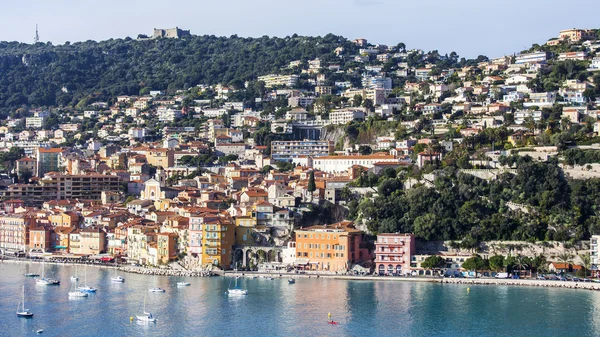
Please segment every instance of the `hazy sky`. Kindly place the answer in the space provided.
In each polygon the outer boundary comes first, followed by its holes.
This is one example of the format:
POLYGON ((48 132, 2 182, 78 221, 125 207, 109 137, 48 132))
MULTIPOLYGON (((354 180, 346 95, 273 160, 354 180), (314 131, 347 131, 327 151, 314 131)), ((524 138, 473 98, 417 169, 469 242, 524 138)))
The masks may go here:
POLYGON ((482 54, 493 57, 509 54, 530 47, 532 43, 543 43, 548 39, 557 35, 559 30, 569 28, 600 28, 600 22, 597 18, 600 8, 600 0, 557 1, 553 0, 506 0, 502 1, 484 0, 309 0, 294 1, 252 0, 226 0, 222 1, 188 0, 171 1, 167 0, 3 0, 0 9, 0 40, 32 43, 35 33, 35 23, 39 24, 40 40, 59 44, 69 41, 102 40, 113 38, 136 37, 138 33, 152 34, 153 28, 168 28, 176 26, 189 30, 196 35, 211 34, 221 36, 239 35, 255 37, 265 35, 282 37, 296 33, 300 35, 324 35, 334 33, 351 39, 363 37, 373 43, 392 44, 403 42, 410 48, 429 50, 437 49, 442 53, 458 52, 461 56, 472 57, 482 54))

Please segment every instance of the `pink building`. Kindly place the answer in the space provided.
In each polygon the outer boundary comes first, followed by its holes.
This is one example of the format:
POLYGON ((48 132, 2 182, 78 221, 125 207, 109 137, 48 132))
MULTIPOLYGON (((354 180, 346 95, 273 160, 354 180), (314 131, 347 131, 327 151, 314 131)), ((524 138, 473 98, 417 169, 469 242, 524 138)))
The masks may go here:
POLYGON ((381 275, 388 274, 404 275, 410 272, 410 268, 411 256, 416 252, 415 243, 415 239, 413 234, 379 234, 377 237, 375 253, 375 258, 376 272, 381 275))

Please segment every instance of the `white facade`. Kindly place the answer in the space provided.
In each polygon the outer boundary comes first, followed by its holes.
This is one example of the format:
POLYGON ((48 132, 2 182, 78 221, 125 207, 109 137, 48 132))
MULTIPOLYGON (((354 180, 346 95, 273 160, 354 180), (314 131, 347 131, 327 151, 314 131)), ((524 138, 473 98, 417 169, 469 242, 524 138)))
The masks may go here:
POLYGON ((157 111, 158 117, 161 122, 171 122, 175 120, 177 118, 181 118, 182 114, 181 110, 177 110, 170 108, 159 107, 157 111))
POLYGON ((535 63, 541 62, 545 62, 547 60, 547 56, 546 52, 535 52, 537 53, 533 53, 521 54, 516 56, 516 64, 535 63))
POLYGON ((398 159, 391 155, 385 154, 373 154, 375 155, 359 156, 330 156, 313 158, 313 168, 322 171, 330 173, 336 173, 345 172, 354 165, 358 165, 369 168, 373 167, 375 163, 383 162, 398 163, 398 159))
POLYGON ((27 117, 26 120, 26 128, 41 128, 43 125, 45 118, 43 117, 27 117))
POLYGON ((329 118, 331 124, 346 124, 356 119, 365 119, 365 112, 361 110, 335 110, 330 113, 329 118))
POLYGON ((284 86, 292 87, 295 86, 298 80, 298 75, 281 75, 269 74, 271 75, 259 76, 257 81, 261 81, 265 82, 265 87, 284 86))

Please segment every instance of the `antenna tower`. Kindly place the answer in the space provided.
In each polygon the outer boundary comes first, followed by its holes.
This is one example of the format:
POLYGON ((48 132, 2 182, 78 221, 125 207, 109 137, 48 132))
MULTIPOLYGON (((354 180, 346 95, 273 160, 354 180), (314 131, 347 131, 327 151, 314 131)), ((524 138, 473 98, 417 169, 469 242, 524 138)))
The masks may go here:
POLYGON ((34 40, 34 43, 38 43, 39 41, 38 26, 36 23, 36 32, 34 40))

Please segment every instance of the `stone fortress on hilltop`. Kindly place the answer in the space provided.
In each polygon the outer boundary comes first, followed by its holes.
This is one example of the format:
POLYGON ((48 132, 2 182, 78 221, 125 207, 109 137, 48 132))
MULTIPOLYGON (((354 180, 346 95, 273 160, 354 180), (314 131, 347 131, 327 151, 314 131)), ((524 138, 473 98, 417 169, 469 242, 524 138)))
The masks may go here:
POLYGON ((173 28, 167 29, 158 29, 154 28, 154 30, 152 38, 156 39, 157 38, 178 38, 191 37, 191 35, 190 30, 184 30, 180 29, 177 27, 173 28))

